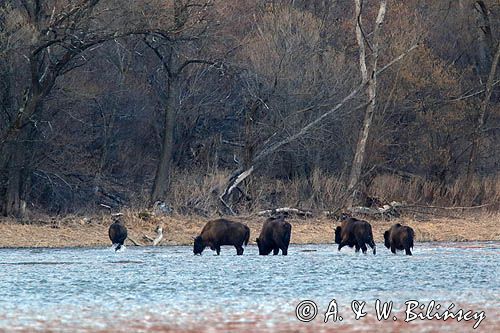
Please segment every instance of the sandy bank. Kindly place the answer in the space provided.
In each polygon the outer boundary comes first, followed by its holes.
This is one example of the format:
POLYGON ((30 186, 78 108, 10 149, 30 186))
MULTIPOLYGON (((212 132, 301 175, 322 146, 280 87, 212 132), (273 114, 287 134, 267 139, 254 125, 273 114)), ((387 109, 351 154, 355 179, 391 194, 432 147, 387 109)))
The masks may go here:
MULTIPOLYGON (((0 247, 78 247, 109 246, 110 242, 107 235, 108 226, 111 222, 110 217, 83 217, 73 216, 60 219, 51 219, 26 221, 21 223, 10 219, 0 219, 0 247)), ((420 221, 406 217, 391 221, 369 220, 373 227, 374 236, 377 243, 381 243, 383 239, 383 232, 396 222, 409 225, 416 231, 416 241, 500 241, 500 213, 488 214, 483 214, 456 219, 442 218, 420 221)), ((155 228, 159 224, 163 224, 164 238, 160 245, 183 245, 192 244, 192 240, 200 231, 203 226, 209 219, 198 217, 151 217, 146 220, 141 219, 134 213, 125 213, 125 218, 130 238, 143 245, 151 245, 144 235, 153 237, 155 228)), ((292 244, 328 243, 332 242, 334 226, 339 223, 326 217, 304 219, 292 218, 288 221, 293 225, 292 244)), ((264 218, 256 217, 233 218, 247 224, 251 230, 251 243, 253 243, 259 232, 264 218)), ((133 245, 129 240, 127 245, 133 245)))

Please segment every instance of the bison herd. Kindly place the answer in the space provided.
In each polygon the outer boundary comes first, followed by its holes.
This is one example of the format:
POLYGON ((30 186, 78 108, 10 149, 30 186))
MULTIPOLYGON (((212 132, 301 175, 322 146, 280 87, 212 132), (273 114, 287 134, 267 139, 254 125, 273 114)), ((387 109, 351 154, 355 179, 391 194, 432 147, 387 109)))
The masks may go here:
MULTIPOLYGON (((207 245, 219 255, 221 245, 231 245, 235 247, 238 255, 243 255, 243 245, 247 245, 251 233, 247 226, 239 222, 230 221, 226 219, 217 219, 207 223, 202 230, 200 235, 195 238, 193 250, 194 254, 201 254, 207 245)), ((335 229, 334 239, 339 251, 345 246, 354 247, 356 252, 367 253, 367 244, 376 255, 376 245, 374 241, 371 225, 366 221, 357 219, 347 214, 342 214, 340 226, 335 229)), ((264 222, 259 236, 256 240, 260 255, 268 255, 272 252, 276 256, 281 249, 282 255, 287 255, 289 243, 290 243, 292 227, 290 223, 286 222, 284 214, 279 216, 269 218, 264 222)), ((413 248, 414 233, 413 228, 396 223, 384 233, 384 245, 394 253, 398 250, 405 250, 407 255, 412 255, 410 248, 413 248)))
MULTIPOLYGON (((200 255, 207 246, 219 255, 221 250, 221 246, 234 246, 238 255, 243 255, 244 247, 248 244, 250 237, 250 228, 244 224, 221 218, 207 222, 198 236, 194 238, 193 252, 200 255)), ((354 247, 356 252, 367 252, 367 244, 376 255, 376 245, 374 241, 371 225, 366 221, 357 219, 347 214, 342 214, 340 226, 335 229, 334 239, 339 251, 345 246, 354 247)), ((259 236, 256 240, 260 255, 268 255, 272 251, 275 256, 281 251, 282 255, 287 255, 289 243, 290 243, 292 227, 290 223, 286 222, 284 214, 279 216, 269 218, 264 222, 259 236)), ((395 254, 397 250, 405 250, 406 255, 412 255, 411 249, 414 245, 414 233, 413 228, 396 223, 384 233, 384 245, 395 254)), ((109 236, 117 251, 122 245, 127 237, 127 228, 119 220, 109 227, 109 236)))

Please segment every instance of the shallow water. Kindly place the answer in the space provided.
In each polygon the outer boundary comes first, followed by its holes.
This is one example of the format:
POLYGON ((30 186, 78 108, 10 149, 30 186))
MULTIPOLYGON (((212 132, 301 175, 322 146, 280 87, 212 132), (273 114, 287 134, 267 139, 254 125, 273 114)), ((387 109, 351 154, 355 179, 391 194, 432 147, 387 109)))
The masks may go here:
POLYGON ((164 327, 181 327, 220 324, 226 322, 260 322, 269 328, 283 321, 296 322, 295 307, 302 300, 313 300, 323 314, 331 300, 335 299, 341 308, 349 308, 352 300, 367 301, 367 311, 373 308, 374 300, 393 301, 396 310, 403 310, 405 300, 434 301, 443 304, 465 304, 469 309, 497 312, 500 307, 499 242, 480 243, 430 243, 416 244, 413 256, 393 255, 379 244, 377 256, 358 254, 348 247, 339 252, 334 245, 307 245, 290 247, 288 256, 258 256, 256 246, 247 246, 244 256, 236 256, 234 248, 223 246, 220 257, 206 249, 202 256, 193 256, 191 247, 129 247, 124 251, 116 253, 109 248, 34 249, 0 249, 0 330, 7 331, 15 330, 28 331, 38 330, 65 331, 125 330, 124 323, 138 331, 164 327))

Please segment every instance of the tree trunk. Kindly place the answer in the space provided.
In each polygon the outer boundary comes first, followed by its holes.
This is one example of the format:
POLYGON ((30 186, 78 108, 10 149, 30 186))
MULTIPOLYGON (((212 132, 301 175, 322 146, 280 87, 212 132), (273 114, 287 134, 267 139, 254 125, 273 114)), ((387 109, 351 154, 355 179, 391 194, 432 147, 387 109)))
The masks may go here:
MULTIPOLYGON (((165 109, 165 122, 164 135, 160 158, 160 159, 156 173, 151 196, 151 204, 157 201, 165 201, 167 198, 171 183, 171 169, 175 124, 176 116, 179 104, 180 88, 180 81, 178 73, 172 70, 172 74, 169 78, 166 106, 165 109)), ((176 55, 172 55, 170 61, 172 65, 168 67, 177 69, 176 62, 176 55)))
POLYGON ((487 75, 495 52, 489 12, 489 10, 484 1, 476 1, 474 5, 479 15, 477 18, 478 48, 477 50, 478 54, 478 64, 479 72, 482 77, 487 75))
POLYGON ((23 155, 24 149, 21 143, 17 142, 5 146, 6 154, 4 155, 6 158, 6 165, 5 163, 7 177, 7 181, 4 194, 3 215, 8 216, 19 217, 17 218, 23 217, 25 208, 22 187, 23 189, 23 180, 25 173, 23 169, 24 161, 23 155))
POLYGON ((359 47, 360 59, 360 68, 363 82, 367 82, 367 93, 369 100, 366 110, 362 128, 358 141, 354 158, 351 170, 348 188, 349 195, 347 205, 352 206, 354 200, 356 188, 359 182, 371 125, 376 104, 377 75, 378 49, 380 27, 384 19, 387 4, 387 0, 381 0, 378 15, 376 19, 374 32, 372 52, 373 50, 370 73, 368 73, 366 62, 365 42, 361 25, 361 16, 362 5, 361 0, 355 0, 356 10, 356 36, 359 47))
POLYGON ((32 126, 26 123, 26 118, 33 115, 37 109, 42 106, 42 97, 39 93, 32 95, 25 94, 26 99, 23 106, 17 112, 16 119, 13 125, 7 131, 0 145, 4 153, 3 159, 3 163, 6 169, 7 179, 5 188, 3 190, 4 197, 0 198, 3 203, 2 214, 6 216, 23 217, 25 210, 26 200, 23 188, 28 182, 29 172, 26 171, 27 164, 25 157, 29 149, 26 142, 29 142, 28 134, 32 126))
POLYGON ((493 85, 496 74, 496 70, 499 64, 500 58, 500 43, 499 41, 497 48, 490 70, 488 78, 486 85, 485 96, 480 108, 478 120, 475 130, 472 137, 472 141, 467 170, 466 181, 466 187, 469 188, 471 184, 473 174, 475 170, 475 166, 477 159, 477 151, 480 144, 481 134, 490 99, 493 91, 493 85))
POLYGON ((256 142, 255 141, 254 129, 255 117, 260 104, 260 100, 254 100, 247 103, 245 115, 245 121, 244 138, 245 142, 244 146, 243 163, 243 168, 246 169, 250 168, 254 158, 255 146, 256 142))

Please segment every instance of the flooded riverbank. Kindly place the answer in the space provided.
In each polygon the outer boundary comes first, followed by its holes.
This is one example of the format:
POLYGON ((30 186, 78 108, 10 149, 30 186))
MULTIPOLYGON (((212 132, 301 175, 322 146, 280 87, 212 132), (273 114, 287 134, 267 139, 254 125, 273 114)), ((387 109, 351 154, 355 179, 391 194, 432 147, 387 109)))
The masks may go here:
MULTIPOLYGON (((394 302, 394 314, 405 310, 405 301, 414 299, 425 304, 433 300, 446 307, 451 303, 477 311, 485 311, 486 317, 479 328, 497 325, 492 314, 497 314, 500 307, 500 285, 498 266, 500 242, 476 242, 472 243, 417 243, 412 257, 393 255, 379 243, 377 256, 358 254, 347 248, 338 253, 334 245, 295 245, 290 247, 289 256, 259 256, 256 246, 247 246, 244 256, 236 256, 233 247, 223 247, 220 257, 208 250, 201 256, 194 256, 190 246, 157 247, 128 247, 125 251, 116 253, 109 248, 31 249, 0 249, 0 331, 113 331, 177 331, 181 328, 208 331, 209 327, 224 331, 291 330, 327 330, 343 325, 353 330, 374 328, 382 324, 375 319, 374 301, 394 302), (296 318, 295 308, 301 300, 311 300, 317 304, 318 314, 314 321, 303 323, 296 318), (323 315, 332 299, 336 300, 339 311, 345 318, 344 322, 323 324, 323 315), (350 306, 353 300, 365 301, 367 316, 356 321, 350 306)), ((406 324, 402 316, 395 323, 385 323, 402 331, 411 328, 422 332, 436 324, 452 328, 458 325, 472 329, 473 321, 463 322, 416 321, 406 324)))

